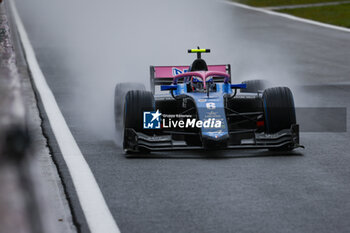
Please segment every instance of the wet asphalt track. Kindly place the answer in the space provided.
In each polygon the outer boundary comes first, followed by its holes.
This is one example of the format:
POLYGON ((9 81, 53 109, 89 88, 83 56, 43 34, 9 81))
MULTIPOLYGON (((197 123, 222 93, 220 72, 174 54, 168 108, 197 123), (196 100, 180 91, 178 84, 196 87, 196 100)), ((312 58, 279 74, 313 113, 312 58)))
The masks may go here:
MULTIPOLYGON (((31 23, 24 18, 23 20, 36 52, 42 69, 75 138, 98 182, 108 205, 116 221, 122 232, 350 232, 350 133, 301 133, 301 142, 306 146, 306 150, 298 150, 289 154, 271 153, 263 151, 178 152, 170 153, 157 153, 153 159, 126 159, 119 148, 110 140, 104 140, 89 134, 81 124, 75 108, 70 107, 69 102, 74 90, 74 83, 65 69, 64 56, 52 52, 59 44, 51 45, 42 41, 39 35, 32 36, 31 23)), ((298 59, 291 69, 300 74, 297 78, 299 86, 293 89, 297 104, 304 106, 350 107, 350 33, 323 28, 230 6, 233 12, 239 16, 241 32, 267 44, 271 48, 277 47, 287 55, 291 54, 298 59)), ((83 232, 87 230, 68 174, 46 122, 46 131, 50 139, 51 145, 67 187, 77 220, 82 226, 83 232)), ((19 1, 19 10, 24 12, 19 1)))

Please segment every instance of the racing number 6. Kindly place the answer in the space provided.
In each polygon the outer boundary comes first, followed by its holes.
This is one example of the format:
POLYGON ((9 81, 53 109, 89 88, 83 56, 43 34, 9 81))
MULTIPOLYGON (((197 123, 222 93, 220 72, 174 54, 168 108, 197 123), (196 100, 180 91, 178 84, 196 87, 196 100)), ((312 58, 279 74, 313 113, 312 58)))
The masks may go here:
POLYGON ((207 110, 208 109, 215 109, 216 107, 215 103, 206 103, 207 110))

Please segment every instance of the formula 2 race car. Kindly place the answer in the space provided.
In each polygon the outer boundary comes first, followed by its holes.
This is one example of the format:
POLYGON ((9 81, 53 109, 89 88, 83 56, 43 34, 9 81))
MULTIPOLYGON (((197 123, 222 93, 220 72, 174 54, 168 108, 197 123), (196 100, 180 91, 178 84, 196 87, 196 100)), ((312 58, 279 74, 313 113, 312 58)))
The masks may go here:
POLYGON ((265 149, 287 151, 299 147, 299 127, 296 123, 296 117, 293 96, 291 90, 286 87, 279 87, 267 88, 267 82, 263 80, 251 80, 236 84, 231 84, 230 65, 209 65, 201 58, 201 54, 211 52, 207 49, 196 49, 192 49, 187 52, 197 54, 197 59, 189 66, 150 66, 150 81, 151 91, 146 91, 144 85, 133 83, 120 83, 115 86, 115 118, 116 128, 123 143, 124 152, 147 152, 151 151, 201 149, 265 149))

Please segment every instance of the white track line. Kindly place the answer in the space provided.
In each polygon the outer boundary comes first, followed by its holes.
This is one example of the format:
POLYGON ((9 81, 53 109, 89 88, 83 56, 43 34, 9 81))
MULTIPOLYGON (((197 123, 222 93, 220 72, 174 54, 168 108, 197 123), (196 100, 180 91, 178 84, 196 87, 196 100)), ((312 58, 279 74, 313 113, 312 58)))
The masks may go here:
POLYGON ((246 5, 234 2, 226 1, 223 2, 225 3, 234 6, 251 10, 265 13, 271 15, 282 17, 297 21, 310 24, 328 28, 346 32, 350 32, 350 29, 342 27, 332 25, 311 20, 305 19, 287 14, 276 12, 261 8, 253 7, 246 5))
POLYGON ((269 10, 280 10, 289 9, 306 8, 317 7, 330 6, 346 4, 350 3, 350 1, 344 1, 340 2, 327 2, 315 3, 307 4, 289 5, 276 6, 268 7, 263 7, 264 9, 269 10))
POLYGON ((66 163, 73 181, 80 203, 88 224, 91 233, 120 233, 119 229, 114 219, 109 210, 99 187, 95 179, 75 140, 72 135, 58 106, 54 96, 47 83, 37 61, 35 54, 28 37, 15 5, 14 0, 10 0, 10 3, 24 50, 30 71, 36 87, 39 93, 50 123, 52 129, 58 143, 64 159, 66 163))

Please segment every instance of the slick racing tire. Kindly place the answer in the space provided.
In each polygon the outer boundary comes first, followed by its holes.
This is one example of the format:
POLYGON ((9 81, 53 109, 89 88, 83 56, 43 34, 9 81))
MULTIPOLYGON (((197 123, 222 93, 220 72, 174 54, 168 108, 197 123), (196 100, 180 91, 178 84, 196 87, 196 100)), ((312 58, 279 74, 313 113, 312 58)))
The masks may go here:
POLYGON ((123 117, 124 109, 125 97, 128 91, 133 90, 145 90, 145 86, 143 84, 135 83, 118 83, 115 88, 114 103, 114 112, 115 126, 117 138, 118 141, 121 141, 122 137, 123 129, 123 117))
MULTIPOLYGON (((276 133, 284 129, 290 129, 293 124, 296 124, 296 117, 295 110, 294 101, 292 93, 290 89, 286 87, 276 87, 274 88, 270 88, 266 89, 263 93, 263 98, 262 96, 263 103, 265 122, 265 132, 269 134, 276 133)), ((278 148, 274 150, 289 150, 289 146, 278 148)))
POLYGON ((264 91, 264 90, 270 86, 269 82, 266 80, 246 80, 248 81, 243 81, 242 84, 246 84, 247 88, 245 89, 241 89, 240 92, 243 93, 255 93, 264 91))

